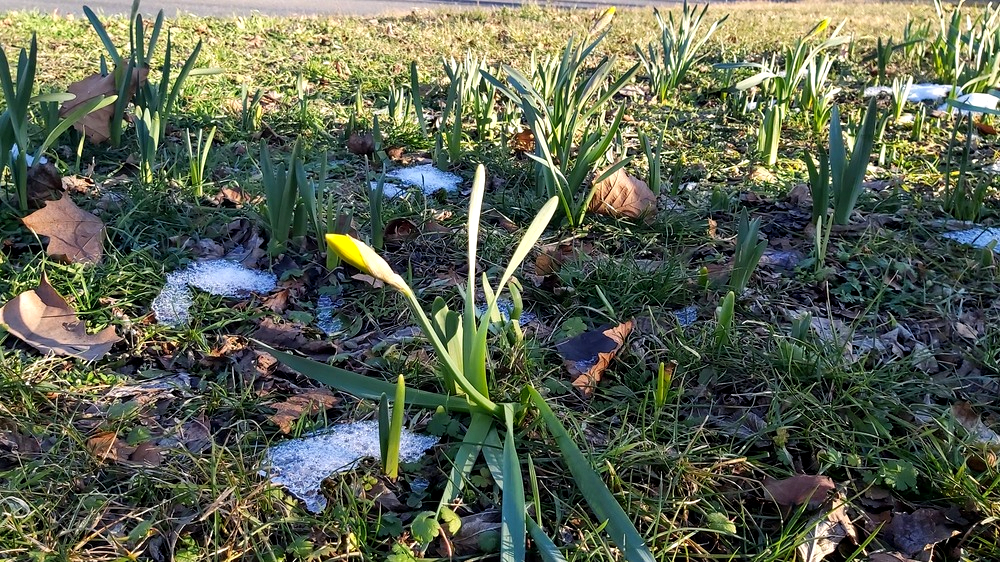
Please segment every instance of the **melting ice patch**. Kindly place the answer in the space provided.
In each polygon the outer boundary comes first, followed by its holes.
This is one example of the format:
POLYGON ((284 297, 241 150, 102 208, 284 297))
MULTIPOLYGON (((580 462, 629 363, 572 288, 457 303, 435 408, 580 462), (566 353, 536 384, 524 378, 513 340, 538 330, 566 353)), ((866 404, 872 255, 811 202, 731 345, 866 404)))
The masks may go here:
MULTIPOLYGON (((380 458, 379 430, 377 421, 362 421, 338 425, 326 430, 312 433, 298 439, 287 440, 273 446, 267 451, 261 475, 269 475, 272 483, 286 487, 292 494, 302 501, 310 512, 319 513, 326 507, 327 502, 320 492, 321 482, 333 473, 349 470, 365 457, 380 458)), ((401 436, 399 456, 401 462, 416 462, 426 450, 440 441, 436 436, 414 434, 404 428, 401 436)))
POLYGON ((210 260, 192 264, 185 268, 168 274, 166 284, 161 292, 154 300, 151 307, 159 323, 173 327, 188 323, 190 319, 190 308, 193 303, 193 295, 188 287, 194 287, 218 296, 231 297, 244 297, 251 293, 267 293, 274 289, 277 279, 274 274, 251 270, 236 262, 225 260, 210 260))
POLYGON ((986 248, 992 243, 994 244, 993 251, 1000 254, 1000 228, 992 227, 976 227, 964 230, 948 232, 941 234, 942 237, 953 240, 963 244, 972 246, 976 248, 986 248))

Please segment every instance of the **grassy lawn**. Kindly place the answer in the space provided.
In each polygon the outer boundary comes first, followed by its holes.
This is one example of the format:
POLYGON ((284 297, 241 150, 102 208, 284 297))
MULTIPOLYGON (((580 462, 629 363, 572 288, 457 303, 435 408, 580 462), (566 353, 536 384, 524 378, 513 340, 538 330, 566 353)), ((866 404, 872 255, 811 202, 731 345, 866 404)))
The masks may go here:
MULTIPOLYGON (((998 112, 988 107, 967 118, 941 104, 965 91, 964 104, 997 107, 988 92, 1000 82, 1000 12, 980 6, 934 8, 934 4, 810 2, 713 4, 695 38, 728 13, 679 78, 662 60, 661 30, 651 10, 619 10, 608 25, 597 12, 528 7, 490 11, 424 12, 381 18, 183 18, 163 21, 157 44, 146 54, 156 14, 143 14, 143 47, 129 49, 130 19, 102 18, 113 54, 84 14, 0 13, 0 45, 16 80, 30 73, 18 57, 37 39, 37 69, 23 97, 0 89, 0 186, 0 400, 0 560, 302 560, 520 559, 566 560, 946 561, 1000 560, 1000 307, 995 250, 964 230, 997 225, 998 112), (402 426, 440 441, 392 477, 376 457, 322 480, 323 510, 312 510, 266 474, 269 448, 338 424, 383 419, 400 375, 407 388, 402 426), (58 130, 58 98, 27 96, 58 93, 114 64, 123 61, 94 91, 121 95, 84 129, 58 130), (418 165, 457 176, 451 191, 399 186, 392 175, 418 165), (896 103, 911 76, 913 84, 943 83, 942 99, 896 103), (465 308, 472 276, 486 358, 470 356, 477 312, 465 308), (607 195, 586 196, 616 164, 624 171, 607 195), (510 284, 498 283, 524 237, 527 251, 510 284), (448 307, 466 346, 437 325, 448 307), (132 83, 126 68, 134 51, 149 64, 132 83), (346 238, 323 239, 336 232, 373 246, 384 262, 346 238), (191 74, 179 82, 187 57, 197 50, 191 74), (242 279, 254 290, 224 293, 242 279), (587 57, 566 47, 594 45, 587 57), (415 307, 435 313, 425 324, 415 307)), ((683 17, 678 5, 662 14, 665 25, 683 17)))

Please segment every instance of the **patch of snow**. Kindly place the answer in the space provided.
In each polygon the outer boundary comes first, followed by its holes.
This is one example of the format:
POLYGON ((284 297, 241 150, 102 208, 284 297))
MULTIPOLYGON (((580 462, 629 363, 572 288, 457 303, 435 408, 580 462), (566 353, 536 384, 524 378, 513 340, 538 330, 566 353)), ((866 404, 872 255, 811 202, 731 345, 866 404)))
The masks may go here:
MULTIPOLYGON (((361 421, 336 426, 295 439, 286 440, 268 448, 263 467, 259 474, 269 476, 272 483, 286 487, 290 493, 302 501, 311 513, 320 513, 327 506, 327 500, 320 492, 321 482, 331 474, 350 470, 362 459, 367 457, 380 458, 379 430, 377 421, 361 421)), ((399 456, 401 462, 417 462, 427 449, 438 443, 440 437, 415 434, 404 428, 401 435, 399 456)))
POLYGON ((871 86, 865 88, 863 92, 863 96, 865 98, 878 96, 884 94, 892 94, 892 88, 885 86, 871 86))
POLYGON ((275 288, 277 281, 276 276, 270 273, 251 270, 236 262, 225 260, 211 260, 192 264, 185 268, 168 274, 166 284, 151 306, 159 324, 175 327, 188 323, 190 319, 190 308, 194 301, 189 287, 194 287, 214 295, 235 298, 247 296, 251 293, 267 293, 275 288))
POLYGON ((941 233, 942 237, 948 239, 977 248, 987 248, 991 243, 995 243, 993 250, 996 253, 1000 253, 1000 228, 992 227, 977 227, 964 230, 941 233))
POLYGON ((418 166, 402 168, 388 172, 387 176, 396 179, 405 184, 421 188, 424 193, 429 195, 441 190, 451 193, 457 191, 462 179, 457 175, 439 170, 430 163, 418 166))
MULTIPOLYGON (((392 199, 399 196, 406 191, 404 187, 394 183, 388 182, 383 182, 383 197, 392 199)), ((378 183, 375 181, 370 182, 370 187, 373 192, 377 189, 378 183)))
POLYGON ((997 161, 983 168, 983 172, 991 175, 995 175, 1000 174, 1000 161, 997 161))
MULTIPOLYGON (((907 100, 913 102, 930 101, 934 101, 946 98, 952 93, 953 85, 926 83, 912 84, 907 100)), ((961 94, 961 88, 955 86, 955 94, 961 94)))

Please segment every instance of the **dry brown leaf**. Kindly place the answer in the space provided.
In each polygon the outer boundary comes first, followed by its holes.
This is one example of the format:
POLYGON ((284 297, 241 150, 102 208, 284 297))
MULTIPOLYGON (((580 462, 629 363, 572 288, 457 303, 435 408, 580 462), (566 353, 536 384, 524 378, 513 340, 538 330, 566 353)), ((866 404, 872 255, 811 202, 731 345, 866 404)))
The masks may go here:
POLYGON ((527 153, 534 152, 535 148, 535 138, 533 132, 527 129, 525 129, 514 135, 510 143, 515 152, 520 153, 527 153))
POLYGON ((25 225, 39 236, 48 236, 49 240, 46 250, 48 255, 74 263, 98 263, 102 258, 105 226, 101 220, 92 214, 82 210, 66 195, 59 200, 47 202, 43 208, 22 219, 25 225))
POLYGON ((87 440, 87 446, 93 454, 101 460, 117 462, 127 461, 136 448, 127 445, 125 441, 119 438, 115 432, 104 432, 87 440))
POLYGON ((470 515, 461 517, 461 526, 456 534, 450 539, 454 550, 454 556, 470 556, 482 552, 481 541, 492 535, 499 537, 501 530, 501 514, 499 510, 493 509, 470 515))
POLYGON ((384 231, 384 238, 385 242, 397 244, 413 240, 420 234, 418 227, 411 221, 405 218, 397 217, 386 223, 384 231))
POLYGON ((811 508, 817 507, 827 500, 828 496, 835 491, 835 485, 832 479, 826 476, 818 475, 796 475, 789 478, 778 480, 765 478, 764 487, 767 496, 781 506, 788 507, 797 506, 807 502, 811 508))
POLYGON ((297 323, 278 323, 270 318, 266 318, 261 321, 257 330, 253 333, 252 338, 276 348, 281 349, 298 349, 304 346, 309 340, 302 334, 303 326, 297 323))
POLYGON ((949 539, 959 533, 945 515, 939 510, 927 508, 921 508, 910 514, 902 513, 894 513, 892 520, 886 529, 892 537, 893 542, 905 555, 924 559, 919 555, 932 548, 938 543, 949 539))
POLYGON ((80 321, 75 312, 49 283, 44 274, 37 289, 24 292, 7 302, 0 310, 0 321, 10 333, 44 353, 52 353, 80 358, 89 361, 94 361, 103 357, 120 338, 116 335, 114 327, 110 326, 95 334, 87 334, 85 324, 80 321))
POLYGON ((952 414, 958 423, 964 427, 971 436, 975 438, 977 442, 995 447, 1000 447, 1000 436, 983 422, 979 414, 976 413, 968 402, 960 402, 953 405, 951 409, 952 414))
POLYGON ((656 210, 656 198, 646 183, 628 174, 622 169, 618 169, 610 176, 593 187, 594 193, 589 205, 589 211, 617 217, 639 218, 645 216, 651 216, 656 210))
POLYGON ((336 405, 340 400, 330 390, 323 388, 306 389, 303 393, 292 396, 281 402, 268 404, 269 407, 274 408, 277 412, 267 417, 278 426, 282 433, 289 433, 292 429, 292 424, 298 420, 301 416, 316 413, 336 405))
POLYGON ((206 415, 202 414, 198 417, 192 418, 174 427, 169 434, 161 438, 154 444, 159 447, 168 448, 182 446, 192 453, 197 454, 206 450, 212 445, 212 438, 210 428, 211 424, 206 415))
POLYGON ((633 321, 629 320, 616 326, 605 325, 595 331, 589 331, 569 339, 557 345, 557 349, 563 359, 564 364, 573 378, 572 384, 586 397, 590 396, 613 358, 633 329, 633 321))
MULTIPOLYGON (((76 107, 96 97, 117 95, 119 91, 116 87, 114 73, 103 76, 98 73, 83 79, 68 86, 67 90, 77 97, 64 103, 60 109, 60 116, 64 117, 76 107)), ((79 131, 85 134, 90 141, 96 144, 102 143, 110 138, 110 127, 114 114, 114 103, 88 114, 75 123, 74 127, 79 131)), ((126 98, 131 98, 136 88, 146 81, 149 68, 133 69, 130 83, 126 93, 126 98)))
POLYGON ((129 456, 129 462, 151 466, 159 466, 162 462, 162 455, 159 448, 149 442, 144 442, 138 444, 129 456))

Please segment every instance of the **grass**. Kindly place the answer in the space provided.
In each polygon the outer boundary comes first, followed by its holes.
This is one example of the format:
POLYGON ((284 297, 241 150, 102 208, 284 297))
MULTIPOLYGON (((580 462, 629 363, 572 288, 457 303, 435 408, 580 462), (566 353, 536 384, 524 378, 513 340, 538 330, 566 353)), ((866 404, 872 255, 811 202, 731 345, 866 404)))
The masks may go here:
MULTIPOLYGON (((580 230, 547 230, 540 243, 580 249, 549 276, 536 271, 533 253, 520 273, 528 321, 525 342, 491 339, 492 381, 512 401, 525 383, 541 390, 660 560, 793 560, 817 513, 778 506, 761 491, 764 479, 823 473, 836 481, 855 519, 925 508, 947 512, 958 535, 935 549, 932 560, 994 560, 1000 551, 997 445, 971 435, 952 414, 953 405, 967 402, 987 428, 998 431, 997 372, 1000 361, 997 265, 980 252, 939 238, 948 217, 940 193, 953 124, 948 117, 929 117, 922 140, 914 141, 906 125, 890 121, 875 149, 867 180, 889 180, 889 188, 864 191, 848 226, 834 229, 820 267, 759 266, 738 301, 729 344, 716 345, 715 309, 722 299, 742 207, 758 218, 770 248, 812 256, 811 209, 788 202, 791 188, 808 180, 801 154, 815 155, 815 136, 803 115, 788 113, 776 166, 764 167, 755 156, 758 115, 731 113, 721 95, 723 75, 712 63, 762 59, 829 17, 855 39, 834 66, 844 122, 857 125, 874 67, 862 61, 880 38, 901 37, 906 15, 932 17, 931 5, 801 2, 717 4, 706 17, 731 16, 707 44, 706 58, 661 105, 640 96, 613 98, 629 117, 615 151, 636 157, 625 169, 642 178, 647 170, 637 131, 663 138, 664 186, 657 215, 648 222, 590 216, 580 230), (630 319, 637 326, 586 401, 571 387, 555 345, 571 333, 630 319), (836 321, 842 339, 792 333, 795 315, 836 321), (667 403, 658 409, 653 398, 658 364, 676 361, 667 403), (674 312, 692 306, 696 322, 682 326, 674 312), (896 153, 876 163, 882 144, 896 153)), ((218 246, 228 252, 255 238, 266 246, 258 157, 261 137, 281 159, 299 139, 309 174, 324 151, 330 154, 328 183, 362 239, 371 239, 365 159, 347 150, 344 130, 352 117, 364 129, 378 113, 386 147, 403 147, 402 161, 428 155, 432 143, 413 122, 395 125, 382 118, 390 88, 408 87, 411 60, 420 68, 422 105, 437 114, 448 90, 440 60, 472 54, 525 69, 532 51, 558 55, 572 32, 584 33, 598 13, 526 8, 361 18, 182 18, 168 22, 179 53, 203 41, 199 66, 222 68, 223 74, 189 78, 160 147, 153 184, 141 185, 135 173, 135 129, 128 127, 121 150, 86 144, 77 161, 75 131, 50 153, 63 173, 85 175, 97 182, 69 196, 108 224, 105 259, 94 267, 55 262, 9 206, 0 215, 0 303, 36 286, 43 270, 93 332, 112 324, 123 339, 98 363, 42 356, 7 332, 0 332, 0 560, 407 560, 414 548, 411 515, 435 507, 467 416, 408 410, 407 427, 442 434, 444 441, 419 463, 402 466, 396 484, 384 479, 375 461, 328 479, 322 487, 331 507, 315 515, 257 472, 267 446, 287 438, 269 418, 276 404, 315 383, 276 365, 250 344, 265 319, 289 330, 293 348, 348 369, 433 389, 435 365, 401 297, 352 278, 353 269, 328 270, 312 236, 291 241, 281 259, 257 261, 280 276, 289 303, 272 311, 265 295, 235 300, 197 293, 192 324, 176 329, 157 325, 148 308, 170 273, 218 246), (184 130, 205 130, 217 126, 201 199, 188 184, 184 130), (159 441, 163 458, 151 464, 99 455, 88 442, 111 431, 127 446, 159 441), (315 324, 317 297, 341 298, 345 332, 328 338, 315 324), (240 92, 264 90, 262 130, 242 128, 240 92), (187 384, 157 393, 141 390, 140 382, 183 375, 187 384), (211 198, 222 189, 245 190, 246 201, 217 203, 211 198), (305 105, 298 98, 298 73, 307 80, 305 105), (376 497, 383 488, 391 491, 402 507, 376 497)), ((384 202, 382 216, 447 227, 404 241, 387 240, 383 255, 428 304, 438 295, 460 308, 454 280, 463 278, 466 196, 413 194, 384 202)), ((530 510, 569 560, 615 560, 621 557, 570 481, 540 418, 530 411, 514 434, 521 451, 531 455, 533 472, 523 471, 530 510)), ((487 165, 489 185, 480 237, 479 270, 495 277, 538 207, 533 164, 510 147, 519 119, 492 142, 464 141, 462 159, 450 169, 469 182, 477 162, 487 165)), ((82 16, 0 13, 0 44, 8 54, 38 36, 40 90, 57 91, 97 70, 101 44, 82 16)), ((621 10, 595 55, 617 55, 619 74, 636 62, 634 48, 659 34, 650 10, 621 10)), ((332 408, 298 417, 290 437, 343 421, 376 418, 376 404, 345 396, 332 408)), ((499 507, 499 490, 484 466, 476 466, 462 497, 462 517, 499 507)), ((997 159, 998 137, 982 134, 974 144, 969 181, 990 181, 979 169, 997 159)), ((933 82, 930 63, 899 54, 888 72, 933 82)), ((991 186, 979 215, 982 224, 997 224, 996 194, 991 186)), ((848 541, 826 560, 866 560, 848 541)), ((128 22, 106 21, 110 36, 124 44, 128 22)), ((882 531, 866 549, 899 550, 882 531)), ((425 555, 446 556, 439 539, 425 555)), ((14 202, 7 177, 0 197, 14 202)), ((475 545, 464 556, 490 556, 475 545)))

